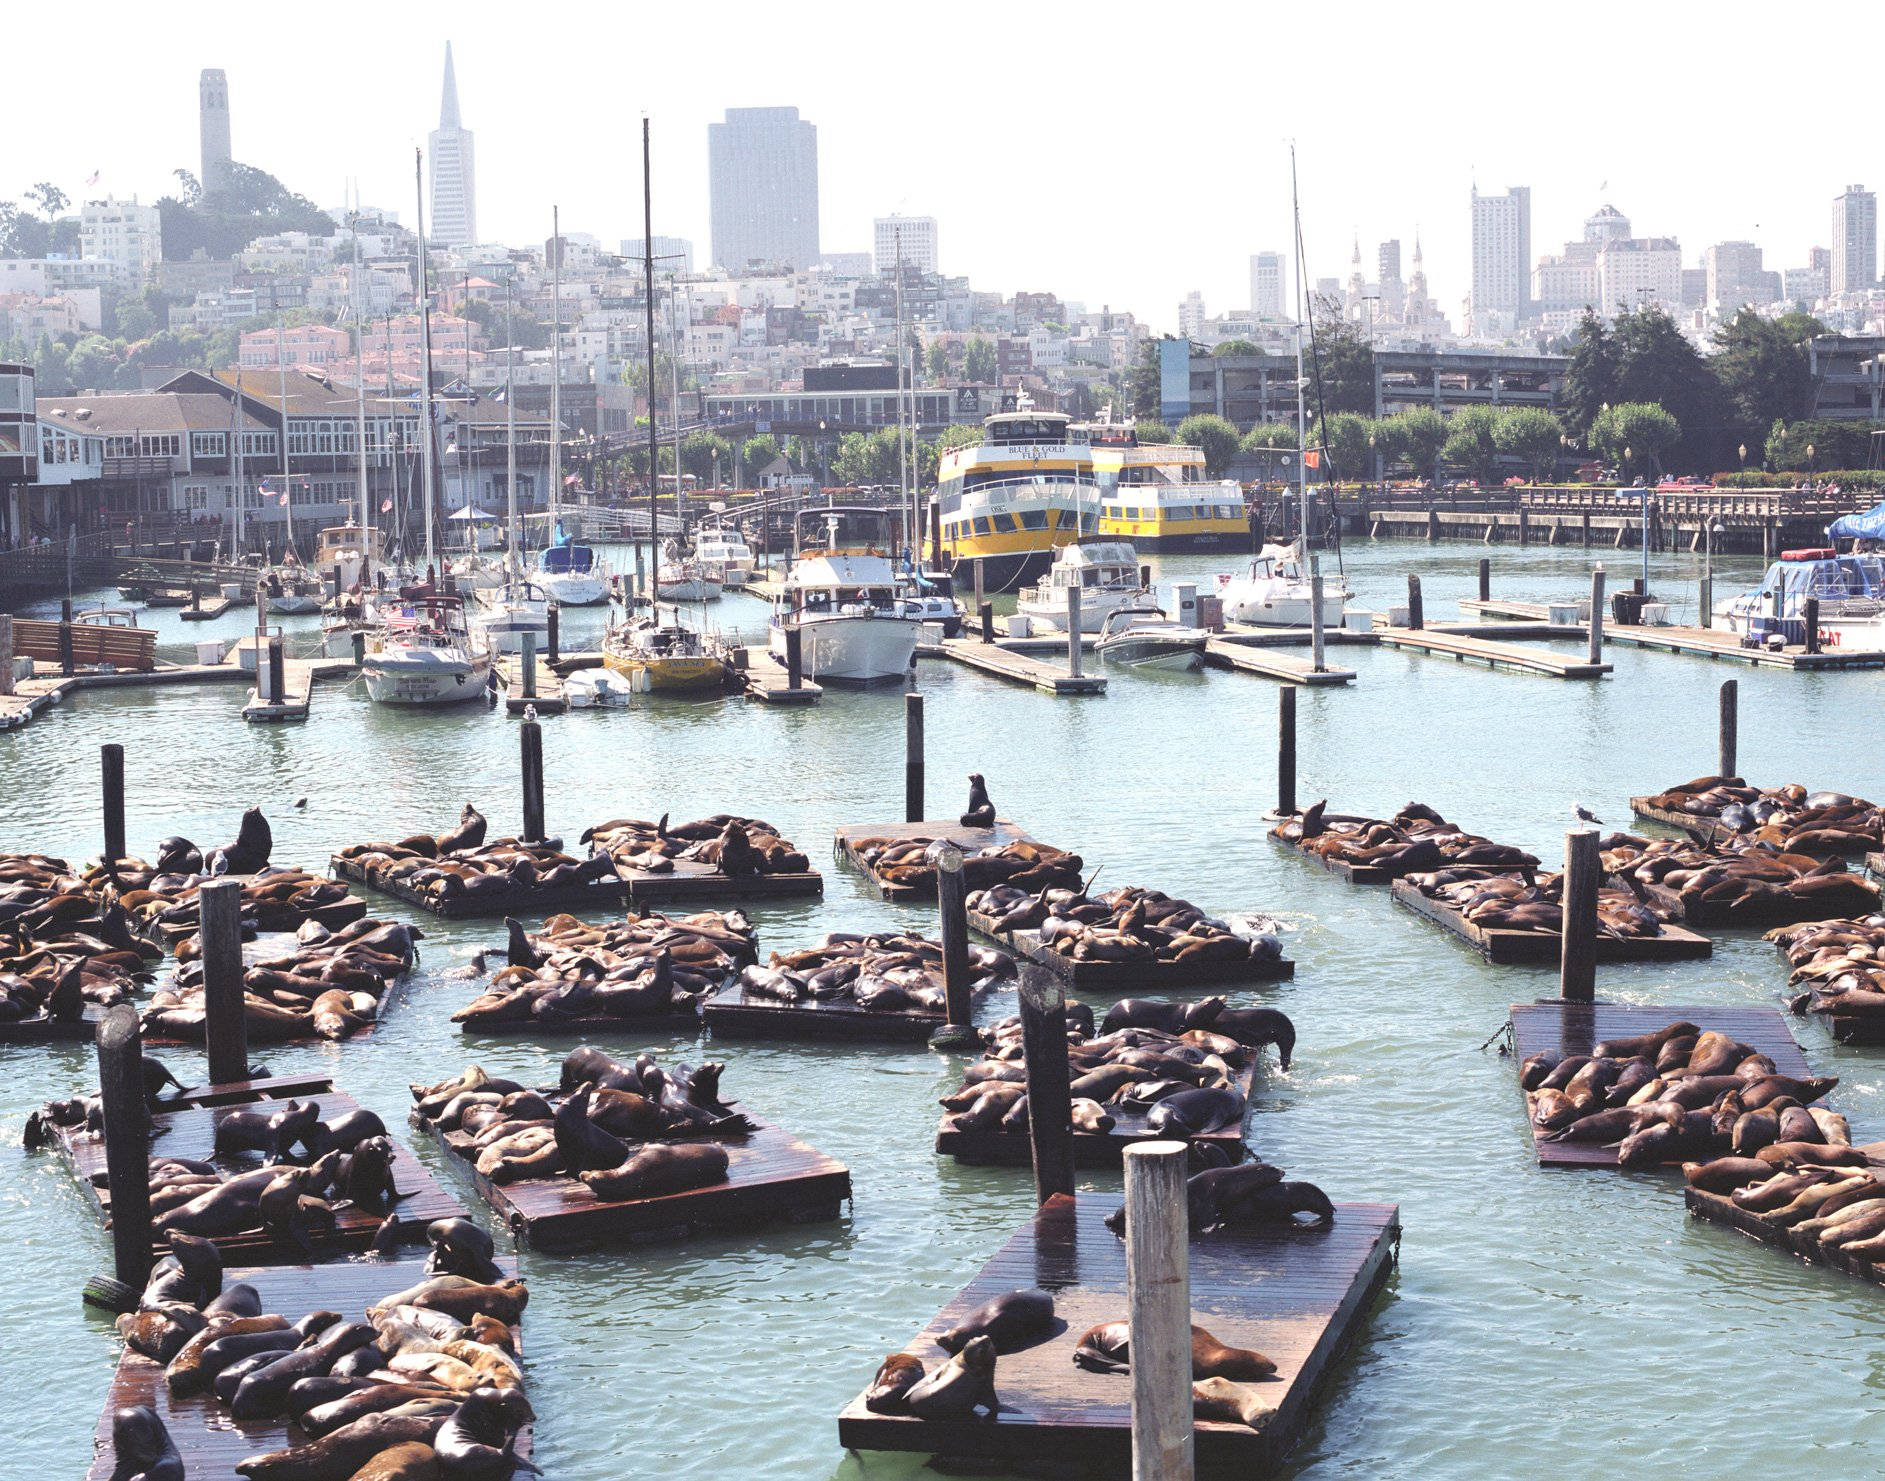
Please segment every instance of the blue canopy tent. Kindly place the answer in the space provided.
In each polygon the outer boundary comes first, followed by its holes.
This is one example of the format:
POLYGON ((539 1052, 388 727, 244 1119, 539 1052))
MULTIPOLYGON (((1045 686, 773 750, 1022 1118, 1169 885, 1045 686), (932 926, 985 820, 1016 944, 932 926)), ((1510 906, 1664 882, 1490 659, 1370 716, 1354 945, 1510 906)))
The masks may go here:
POLYGON ((1841 517, 1830 525, 1827 532, 1830 539, 1844 538, 1885 540, 1885 502, 1866 512, 1841 517))

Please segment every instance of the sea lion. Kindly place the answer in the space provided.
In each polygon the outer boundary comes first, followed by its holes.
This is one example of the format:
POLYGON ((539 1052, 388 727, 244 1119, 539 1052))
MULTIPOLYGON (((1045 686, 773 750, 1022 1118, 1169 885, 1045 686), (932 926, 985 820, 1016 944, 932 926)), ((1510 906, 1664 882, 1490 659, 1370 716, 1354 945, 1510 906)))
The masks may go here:
POLYGON ((1277 1412, 1277 1404, 1251 1389, 1221 1377, 1214 1377, 1192 1384, 1194 1418, 1222 1422, 1240 1423, 1257 1430, 1264 1428, 1277 1412))
POLYGON ((684 1191, 727 1180, 729 1162, 726 1150, 713 1142, 647 1143, 614 1168, 582 1172, 580 1177, 601 1200, 622 1201, 684 1191))
POLYGON ((444 1473, 440 1470, 434 1449, 430 1444, 414 1441, 392 1446, 375 1456, 347 1481, 441 1481, 444 1473))
POLYGON ((874 1412, 889 1413, 899 1412, 909 1390, 925 1377, 925 1367, 920 1359, 908 1353, 897 1353, 886 1357, 865 1393, 864 1400, 867 1408, 874 1412))
POLYGON ((205 872, 214 875, 254 875, 266 868, 272 849, 272 832, 259 807, 251 807, 243 812, 236 841, 204 856, 205 872))
POLYGON ((974 1310, 936 1338, 937 1345, 947 1352, 959 1354, 972 1339, 988 1337, 997 1352, 1008 1353, 1019 1351, 1050 1334, 1055 1311, 1053 1298, 1047 1291, 1036 1289, 1018 1289, 994 1298, 974 1310))
POLYGON ((445 1421, 445 1415, 423 1418, 388 1413, 368 1415, 326 1435, 316 1441, 246 1458, 235 1466, 237 1473, 254 1481, 348 1481, 363 1465, 385 1450, 402 1443, 419 1442, 429 1445, 445 1421))
POLYGON ((1252 1048, 1260 1048, 1268 1043, 1277 1047, 1280 1068, 1289 1070, 1297 1035, 1292 1022, 1284 1013, 1273 1009, 1257 1008, 1253 1009, 1228 1009, 1219 1014, 1211 1025, 1212 1031, 1229 1036, 1252 1048))
POLYGON ((983 1408, 992 1418, 1001 1408, 993 1387, 997 1355, 995 1344, 986 1336, 971 1336, 951 1359, 913 1385, 904 1395, 904 1409, 920 1419, 964 1419, 983 1408))
POLYGON ((426 1226, 425 1237, 430 1248, 424 1267, 427 1275, 451 1274, 486 1283, 494 1283, 502 1279, 502 1274, 493 1257, 494 1245, 490 1234, 467 1218, 453 1217, 437 1220, 426 1226))
POLYGON ((1240 1126, 1248 1107, 1244 1097, 1239 1090, 1218 1088, 1194 1088, 1176 1092, 1159 1100, 1147 1113, 1147 1125, 1154 1133, 1179 1139, 1205 1135, 1234 1126, 1240 1126))
POLYGON ((184 1481, 185 1471, 181 1456, 162 1421, 153 1409, 146 1406, 128 1406, 115 1411, 112 1422, 112 1437, 115 1465, 110 1481, 184 1481))
POLYGON ((507 931, 507 965, 539 969, 543 964, 542 954, 533 946, 521 922, 511 917, 505 917, 503 922, 507 931))
POLYGON ((1195 1029, 1210 1030, 1227 1006, 1223 996, 1213 996, 1195 1001, 1171 1001, 1127 998, 1114 1003, 1106 1013, 1101 1030, 1105 1035, 1130 1027, 1157 1029, 1175 1036, 1195 1029))
POLYGON ((969 776, 970 790, 968 806, 960 818, 961 826, 980 829, 992 829, 996 822, 996 811, 989 796, 983 774, 972 772, 969 776))
MULTIPOLYGON (((1256 1380, 1274 1376, 1276 1363, 1254 1350, 1228 1347, 1203 1328, 1193 1324, 1191 1328, 1193 1380, 1215 1377, 1237 1380, 1256 1380)), ((1093 1327, 1082 1336, 1073 1355, 1074 1364, 1098 1372, 1128 1372, 1130 1365, 1129 1321, 1116 1320, 1093 1327)))
POLYGON ((164 1374, 171 1393, 180 1397, 203 1391, 224 1368, 256 1351, 289 1351, 300 1344, 303 1334, 278 1315, 271 1314, 211 1324, 189 1342, 171 1359, 164 1374), (266 1339, 251 1347, 251 1339, 266 1339))
POLYGON ((536 1417, 528 1401, 519 1389, 483 1387, 471 1391, 438 1431, 432 1442, 440 1469, 446 1476, 474 1481, 503 1481, 517 1469, 540 1475, 540 1467, 514 1454, 515 1441, 522 1426, 536 1417))
POLYGON ((528 1290, 523 1280, 514 1278, 492 1283, 482 1283, 459 1276, 440 1275, 431 1277, 368 1308, 369 1320, 400 1305, 412 1305, 439 1311, 463 1321, 477 1314, 487 1315, 512 1326, 518 1321, 528 1302, 528 1290))
POLYGON ((566 1100, 554 1115, 554 1137, 558 1155, 564 1171, 571 1175, 620 1167, 630 1159, 631 1151, 629 1147, 594 1123, 588 1116, 591 1088, 586 1083, 566 1100))
POLYGON ((442 856, 465 850, 477 849, 484 844, 488 824, 486 819, 468 800, 462 808, 459 826, 437 837, 436 844, 438 854, 442 856))
POLYGON ((180 1302, 199 1309, 212 1301, 221 1290, 223 1268, 220 1251, 212 1241, 173 1230, 166 1237, 170 1253, 154 1268, 140 1301, 141 1309, 149 1310, 180 1302))
POLYGON ((271 1417, 283 1411, 289 1387, 300 1378, 324 1374, 342 1356, 375 1340, 375 1330, 362 1323, 338 1322, 321 1333, 320 1337, 243 1378, 230 1402, 232 1416, 239 1420, 271 1417))

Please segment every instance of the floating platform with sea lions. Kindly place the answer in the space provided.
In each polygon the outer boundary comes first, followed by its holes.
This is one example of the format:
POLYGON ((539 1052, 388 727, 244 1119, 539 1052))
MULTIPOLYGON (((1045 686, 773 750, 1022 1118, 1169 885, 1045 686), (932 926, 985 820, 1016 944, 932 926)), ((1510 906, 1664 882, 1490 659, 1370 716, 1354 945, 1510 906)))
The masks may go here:
POLYGON ((240 1476, 256 1481, 304 1481, 317 1477, 508 1477, 530 1463, 533 1414, 524 1393, 522 1323, 529 1293, 508 1262, 486 1266, 480 1279, 454 1273, 432 1257, 218 1271, 221 1292, 190 1315, 191 1302, 173 1303, 175 1315, 205 1326, 165 1362, 128 1343, 119 1359, 95 1437, 96 1452, 86 1481, 114 1481, 131 1476, 198 1481, 240 1476))
POLYGON ((710 902, 728 899, 823 894, 823 879, 804 853, 765 821, 723 814, 671 827, 666 813, 656 822, 622 818, 586 829, 578 842, 590 844, 592 855, 605 854, 614 860, 616 874, 625 882, 631 905, 670 902, 710 902))
MULTIPOLYGON (((1494 964, 1550 964, 1562 958, 1562 875, 1489 874, 1470 868, 1416 874, 1392 882, 1391 893, 1397 902, 1460 938, 1494 964)), ((1692 960, 1710 957, 1714 946, 1708 938, 1669 923, 1624 888, 1603 888, 1598 891, 1596 960, 1600 962, 1692 960)))
POLYGON ((1083 991, 1115 992, 1286 980, 1294 976, 1294 963, 1284 956, 1275 923, 1259 916, 1235 923, 1208 915, 1192 903, 1147 888, 1123 887, 1090 897, 1077 887, 1031 890, 1003 883, 974 892, 967 899, 969 924, 1083 991))
MULTIPOLYGON (((886 932, 873 934, 832 933, 818 946, 772 955, 766 966, 747 965, 734 981, 704 1001, 703 1016, 707 1028, 717 1036, 776 1039, 825 1039, 923 1043, 948 1020, 941 943, 915 935, 886 932)), ((1013 983, 1018 969, 1007 952, 969 945, 970 1001, 975 1006, 990 992, 1013 983)))
POLYGON ((997 820, 985 828, 948 821, 840 826, 836 831, 836 848, 842 858, 863 875, 884 900, 897 902, 935 899, 937 869, 929 851, 937 842, 951 843, 964 853, 963 872, 970 891, 1006 881, 1022 888, 1081 888, 1084 864, 1080 856, 1040 843, 1011 821, 997 820))
POLYGON ((521 1240, 547 1250, 681 1238, 708 1227, 743 1229, 774 1220, 805 1222, 837 1218, 852 1192, 847 1168, 720 1097, 721 1064, 661 1063, 645 1053, 629 1064, 585 1046, 564 1058, 558 1086, 535 1088, 487 1075, 479 1065, 436 1085, 413 1085, 413 1120, 468 1165, 475 1186, 521 1240))
MULTIPOLYGON (((390 1216, 398 1216, 392 1236, 415 1241, 435 1219, 463 1216, 465 1210, 410 1153, 391 1140, 381 1120, 321 1077, 247 1082, 152 1097, 151 1191, 154 1249, 163 1250, 171 1230, 208 1239, 220 1250, 259 1263, 299 1262, 359 1251, 374 1244, 390 1216)), ((105 1147, 93 1096, 42 1107, 28 1131, 29 1144, 54 1144, 92 1196, 101 1219, 110 1217, 105 1147)))
MULTIPOLYGON (((1110 1329, 1128 1314, 1125 1243, 1105 1223, 1124 1203, 1118 1194, 1084 1193, 1052 1196, 981 1270, 838 1417, 840 1443, 853 1450, 912 1451, 969 1458, 1010 1468, 1046 1464, 1088 1475, 1125 1475, 1132 1456, 1130 1372, 1089 1370, 1075 1352, 1113 1348, 1110 1329), (973 1410, 992 1398, 992 1414, 973 1410)), ((1306 1432, 1317 1391, 1360 1330, 1395 1264, 1401 1234, 1397 1205, 1334 1202, 1327 1221, 1244 1223, 1192 1231, 1188 1253, 1195 1367, 1218 1375, 1194 1382, 1198 1468, 1258 1475, 1278 1465, 1306 1432)))
POLYGON ((1831 791, 1811 791, 1798 783, 1770 789, 1752 786, 1740 777, 1706 776, 1684 782, 1661 793, 1631 798, 1631 807, 1638 816, 1676 828, 1707 844, 1734 834, 1771 847, 1778 852, 1819 856, 1860 856, 1885 846, 1885 809, 1865 799, 1831 791))
POLYGON ((130 917, 64 860, 45 855, 0 854, 0 1044, 39 1042, 90 1042, 103 1009, 132 999, 150 979, 164 953, 161 947, 134 932, 130 917))
POLYGON ((1885 1143, 1856 1146, 1843 1143, 1812 1145, 1775 1144, 1762 1148, 1754 1157, 1728 1156, 1685 1164, 1685 1205, 1693 1216, 1724 1225, 1778 1249, 1876 1285, 1885 1285, 1885 1180, 1885 1143))
POLYGON ((1757 928, 1866 914, 1880 909, 1880 892, 1876 884, 1844 869, 1841 859, 1786 852, 1742 836, 1722 836, 1711 846, 1684 840, 1650 840, 1615 833, 1603 841, 1602 863, 1607 879, 1628 889, 1663 918, 1700 926, 1757 928))
POLYGON ((1885 1044, 1885 916, 1873 915, 1858 919, 1826 920, 1768 930, 1764 939, 1774 942, 1791 968, 1789 986, 1803 988, 1789 999, 1789 1008, 1797 1015, 1811 1015, 1824 1018, 1836 1040, 1858 1044, 1885 1044))
POLYGON ((1422 803, 1409 803, 1391 819, 1327 813, 1324 801, 1276 823, 1269 836, 1291 847, 1354 884, 1380 884, 1417 872, 1450 868, 1481 867, 1493 872, 1536 868, 1539 859, 1512 846, 1499 844, 1456 826, 1422 803))
POLYGON ((560 838, 531 842, 511 837, 486 842, 487 820, 467 801, 458 827, 441 835, 413 835, 395 842, 365 842, 346 846, 331 858, 332 871, 445 918, 545 914, 560 910, 593 911, 622 902, 628 890, 605 853, 580 860, 563 852, 560 838))
POLYGON ((1838 1080, 1814 1077, 1780 1013, 1770 1008, 1634 1006, 1550 1001, 1512 1006, 1513 1049, 1539 1162, 1548 1166, 1650 1169, 1781 1142, 1821 1142, 1844 1120, 1819 1103, 1838 1080))

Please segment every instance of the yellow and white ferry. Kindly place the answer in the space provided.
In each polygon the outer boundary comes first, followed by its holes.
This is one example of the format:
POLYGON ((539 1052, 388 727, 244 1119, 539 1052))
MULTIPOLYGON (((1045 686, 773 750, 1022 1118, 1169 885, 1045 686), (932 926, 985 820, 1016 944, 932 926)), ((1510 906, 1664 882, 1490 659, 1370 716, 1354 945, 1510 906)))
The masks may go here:
POLYGON ((1103 537, 1129 540, 1137 550, 1164 552, 1210 550, 1228 547, 1250 537, 1242 488, 1232 479, 1209 479, 1202 449, 1178 444, 1141 444, 1131 423, 1096 423, 1082 429, 1091 450, 1095 478, 1100 498, 1098 532, 1103 537))
POLYGON ((939 467, 937 497, 938 542, 944 557, 959 569, 978 559, 983 562, 984 589, 993 593, 1045 575, 1060 548, 1096 531, 1099 508, 1092 449, 1066 415, 1027 408, 986 418, 984 442, 944 452, 939 467))

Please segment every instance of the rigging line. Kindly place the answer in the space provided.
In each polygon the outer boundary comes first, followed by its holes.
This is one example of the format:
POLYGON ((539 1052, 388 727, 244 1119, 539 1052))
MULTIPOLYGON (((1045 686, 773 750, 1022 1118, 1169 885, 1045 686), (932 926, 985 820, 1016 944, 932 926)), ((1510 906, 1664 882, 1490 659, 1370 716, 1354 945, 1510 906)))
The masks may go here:
MULTIPOLYGON (((1302 265, 1306 256, 1301 225, 1295 147, 1291 145, 1292 204, 1296 240, 1298 297, 1308 326, 1312 369, 1315 387, 1318 423, 1322 434, 1319 449, 1331 475, 1326 481, 1332 488, 1336 485, 1335 469, 1328 444, 1328 425, 1313 302, 1308 296, 1302 265)), ((1331 494, 1329 513, 1330 531, 1338 562, 1338 573, 1345 575, 1338 522, 1331 494)), ((1307 549, 1308 512, 1309 500, 1305 477, 1304 507, 1305 553, 1307 549)))

